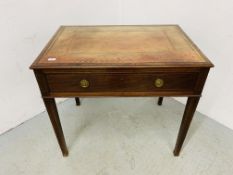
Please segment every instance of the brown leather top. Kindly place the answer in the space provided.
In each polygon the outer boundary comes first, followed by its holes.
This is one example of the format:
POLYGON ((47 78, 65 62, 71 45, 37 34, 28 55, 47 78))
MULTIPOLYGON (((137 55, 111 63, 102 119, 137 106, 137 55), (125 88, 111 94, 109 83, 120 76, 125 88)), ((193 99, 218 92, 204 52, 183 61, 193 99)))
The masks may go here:
POLYGON ((77 66, 108 66, 112 67, 117 66, 152 66, 156 67, 160 66, 164 67, 169 66, 173 66, 210 67, 212 66, 211 62, 207 59, 177 25, 153 25, 149 26, 62 26, 51 40, 47 46, 32 66, 32 68, 55 67, 63 67, 65 68, 77 66))

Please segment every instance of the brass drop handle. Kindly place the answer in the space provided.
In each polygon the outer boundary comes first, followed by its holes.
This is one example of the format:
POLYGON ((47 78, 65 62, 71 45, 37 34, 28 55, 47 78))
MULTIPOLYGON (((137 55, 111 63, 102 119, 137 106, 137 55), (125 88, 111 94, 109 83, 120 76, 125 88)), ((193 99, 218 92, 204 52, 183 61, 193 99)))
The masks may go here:
POLYGON ((84 79, 80 81, 80 85, 82 88, 86 88, 89 87, 89 81, 85 79, 84 79))
POLYGON ((163 86, 164 84, 164 80, 160 78, 157 78, 154 83, 155 87, 158 87, 159 88, 163 86))

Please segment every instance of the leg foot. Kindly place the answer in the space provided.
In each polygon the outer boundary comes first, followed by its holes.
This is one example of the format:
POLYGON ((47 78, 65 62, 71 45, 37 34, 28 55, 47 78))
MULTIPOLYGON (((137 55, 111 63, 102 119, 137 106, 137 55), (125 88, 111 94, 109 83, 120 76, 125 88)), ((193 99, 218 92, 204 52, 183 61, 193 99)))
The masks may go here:
POLYGON ((55 100, 53 99, 55 98, 44 98, 43 100, 45 105, 51 122, 56 136, 61 150, 63 155, 64 156, 68 156, 68 151, 65 140, 60 121, 57 109, 55 100))
POLYGON ((68 151, 63 153, 62 151, 63 157, 68 157, 69 153, 68 151))
POLYGON ((158 105, 160 105, 161 106, 163 101, 163 97, 159 97, 158 101, 158 105))
POLYGON ((176 158, 177 157, 179 156, 179 152, 175 152, 175 151, 174 149, 173 154, 176 158))
POLYGON ((80 101, 79 97, 75 97, 76 105, 79 106, 80 105, 80 101))
POLYGON ((174 152, 174 156, 179 156, 180 151, 186 136, 190 125, 194 114, 199 101, 200 97, 189 97, 187 102, 186 105, 182 120, 179 131, 177 139, 175 148, 173 154, 174 152))

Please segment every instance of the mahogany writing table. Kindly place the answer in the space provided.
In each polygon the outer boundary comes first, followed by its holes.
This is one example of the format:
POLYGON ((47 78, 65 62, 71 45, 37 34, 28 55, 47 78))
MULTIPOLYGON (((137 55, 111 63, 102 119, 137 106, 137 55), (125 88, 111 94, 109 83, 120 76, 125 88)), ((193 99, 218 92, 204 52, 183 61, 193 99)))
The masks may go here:
POLYGON ((209 70, 213 65, 192 42, 179 26, 175 25, 151 25, 147 26, 61 26, 54 36, 31 66, 30 68, 33 69, 40 88, 43 99, 61 149, 64 156, 68 156, 68 151, 62 129, 54 98, 59 97, 75 97, 77 105, 79 105, 79 96, 114 96, 118 97, 129 96, 139 97, 144 96, 159 96, 158 104, 161 105, 164 96, 187 96, 188 98, 175 147, 173 154, 178 156, 191 122, 204 86, 209 70))

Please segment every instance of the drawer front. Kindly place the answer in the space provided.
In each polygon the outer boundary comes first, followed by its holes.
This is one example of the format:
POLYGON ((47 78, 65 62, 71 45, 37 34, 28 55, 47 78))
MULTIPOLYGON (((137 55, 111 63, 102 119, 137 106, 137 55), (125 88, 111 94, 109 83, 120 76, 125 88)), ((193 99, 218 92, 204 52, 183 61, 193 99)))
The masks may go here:
POLYGON ((163 92, 172 91, 180 91, 182 92, 187 91, 191 91, 194 89, 198 76, 198 72, 180 73, 163 73, 159 73, 131 74, 118 73, 112 74, 106 74, 102 73, 98 74, 78 73, 52 73, 46 75, 50 92, 70 92, 68 93, 75 92, 154 92, 159 91, 163 92))

